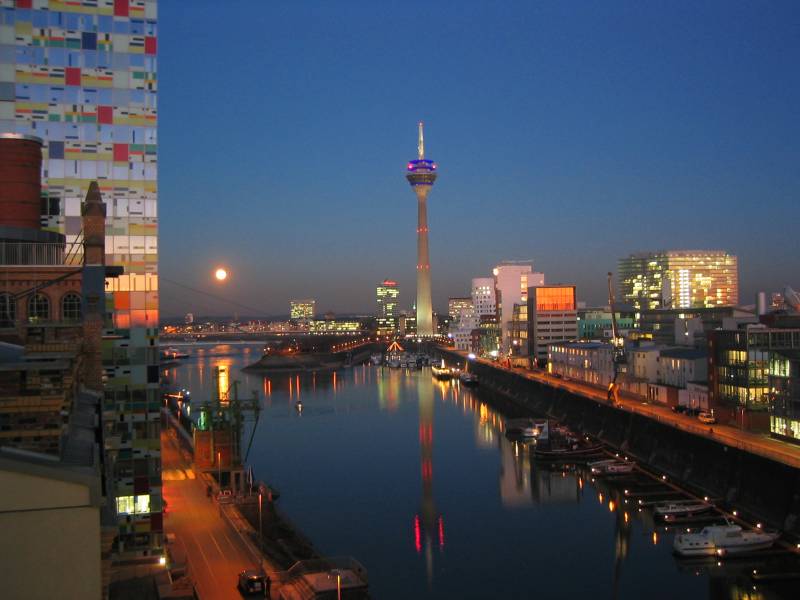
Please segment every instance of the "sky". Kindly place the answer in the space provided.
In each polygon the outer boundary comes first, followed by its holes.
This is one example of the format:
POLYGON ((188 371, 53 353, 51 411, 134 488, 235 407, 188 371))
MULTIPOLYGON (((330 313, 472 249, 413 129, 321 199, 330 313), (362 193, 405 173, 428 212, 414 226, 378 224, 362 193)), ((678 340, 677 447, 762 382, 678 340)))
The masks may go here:
POLYGON ((579 298, 591 304, 606 304, 606 272, 616 271, 618 259, 632 252, 667 249, 724 249, 740 258, 740 303, 750 304, 756 291, 800 287, 800 5, 796 2, 500 2, 262 2, 239 0, 161 0, 159 7, 159 177, 161 314, 287 314, 290 298, 316 297, 318 311, 373 313, 376 284, 387 277, 399 281, 402 308, 414 302, 416 282, 416 200, 404 176, 407 161, 416 157, 417 120, 425 121, 426 156, 438 162, 439 177, 428 199, 433 308, 445 311, 448 296, 468 295, 471 277, 487 276, 501 260, 531 259, 548 283, 576 283, 579 298), (231 273, 226 284, 215 283, 212 272, 221 265, 231 273))

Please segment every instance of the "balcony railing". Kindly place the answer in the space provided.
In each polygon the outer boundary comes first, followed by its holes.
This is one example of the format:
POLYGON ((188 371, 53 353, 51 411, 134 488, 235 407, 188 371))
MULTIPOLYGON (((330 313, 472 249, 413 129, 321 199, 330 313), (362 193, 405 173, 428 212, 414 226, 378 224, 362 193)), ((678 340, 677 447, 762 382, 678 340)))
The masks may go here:
POLYGON ((7 266, 51 266, 58 265, 77 266, 81 264, 82 258, 82 242, 73 243, 35 242, 0 242, 0 265, 7 266))

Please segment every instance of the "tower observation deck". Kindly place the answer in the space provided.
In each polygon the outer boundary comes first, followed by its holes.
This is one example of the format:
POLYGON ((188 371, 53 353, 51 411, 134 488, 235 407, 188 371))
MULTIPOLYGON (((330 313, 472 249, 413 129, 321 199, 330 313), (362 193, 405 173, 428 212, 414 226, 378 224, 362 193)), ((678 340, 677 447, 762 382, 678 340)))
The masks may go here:
POLYGON ((418 158, 408 162, 406 177, 415 193, 418 200, 418 216, 417 239, 418 260, 417 265, 417 290, 416 313, 417 335, 423 337, 433 336, 430 266, 428 243, 427 205, 427 196, 437 177, 437 166, 435 162, 424 157, 424 145, 423 122, 418 124, 418 158))

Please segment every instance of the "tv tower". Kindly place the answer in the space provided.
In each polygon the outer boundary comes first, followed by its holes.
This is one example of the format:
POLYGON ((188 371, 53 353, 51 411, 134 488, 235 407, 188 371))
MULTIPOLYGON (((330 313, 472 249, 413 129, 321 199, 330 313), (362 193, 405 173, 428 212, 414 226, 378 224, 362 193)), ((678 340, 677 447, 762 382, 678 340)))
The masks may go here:
POLYGON ((406 177, 415 193, 418 200, 418 211, 417 246, 418 252, 416 318, 417 335, 421 337, 433 337, 431 287, 429 253, 428 244, 427 205, 427 196, 437 176, 436 170, 437 166, 435 162, 424 157, 424 146, 423 123, 419 121, 418 128, 418 159, 408 162, 406 177))

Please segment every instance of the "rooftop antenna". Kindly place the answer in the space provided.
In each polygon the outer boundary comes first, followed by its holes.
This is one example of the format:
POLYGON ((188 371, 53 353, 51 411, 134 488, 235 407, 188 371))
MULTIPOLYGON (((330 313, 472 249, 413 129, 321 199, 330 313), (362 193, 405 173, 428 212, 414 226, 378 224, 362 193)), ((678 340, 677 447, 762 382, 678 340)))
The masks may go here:
POLYGON ((423 127, 423 123, 421 120, 418 124, 419 133, 418 146, 418 156, 419 160, 424 160, 424 140, 423 127))

